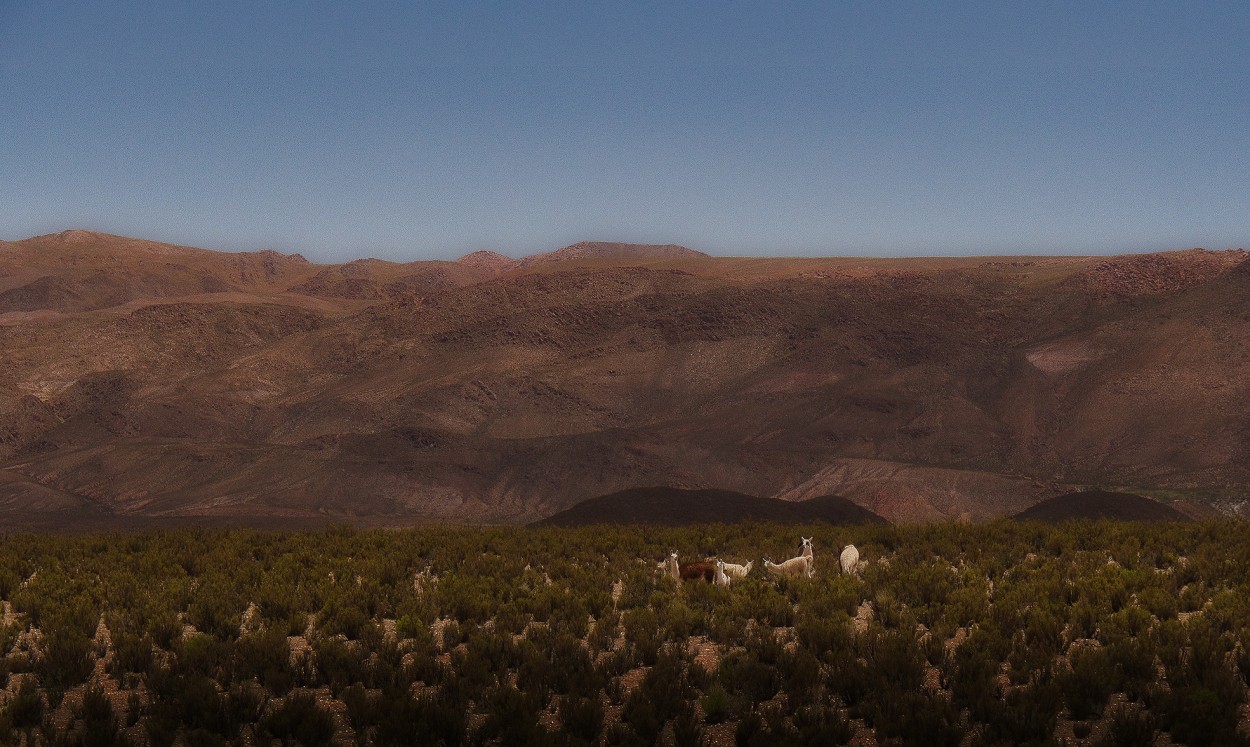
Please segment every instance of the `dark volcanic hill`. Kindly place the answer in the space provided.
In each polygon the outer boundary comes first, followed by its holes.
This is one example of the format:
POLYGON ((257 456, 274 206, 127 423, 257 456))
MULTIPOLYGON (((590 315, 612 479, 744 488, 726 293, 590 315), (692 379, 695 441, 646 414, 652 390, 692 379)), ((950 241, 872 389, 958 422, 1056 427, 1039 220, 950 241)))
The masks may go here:
POLYGON ((895 522, 1006 517, 1078 485, 1110 484, 1235 505, 1250 485, 1250 266, 1243 251, 1190 251, 1115 257, 745 259, 711 257, 679 247, 585 243, 523 261, 482 253, 458 262, 355 262, 327 267, 272 251, 231 254, 79 231, 0 244, 0 525, 38 515, 301 519, 535 521, 587 500, 639 485, 679 485, 794 500, 834 493, 895 522))
POLYGON ((885 523, 883 518, 839 496, 823 496, 799 502, 762 498, 724 490, 687 490, 668 487, 649 487, 632 489, 590 499, 540 521, 539 525, 576 526, 595 524, 649 524, 679 526, 701 523, 733 523, 745 521, 788 523, 808 523, 820 521, 842 525, 885 523))
POLYGON ((1187 516, 1167 505, 1141 495, 1103 491, 1082 491, 1054 497, 1043 501, 1016 515, 1015 519, 1054 522, 1079 519, 1099 519, 1104 518, 1128 521, 1181 521, 1188 520, 1187 516))

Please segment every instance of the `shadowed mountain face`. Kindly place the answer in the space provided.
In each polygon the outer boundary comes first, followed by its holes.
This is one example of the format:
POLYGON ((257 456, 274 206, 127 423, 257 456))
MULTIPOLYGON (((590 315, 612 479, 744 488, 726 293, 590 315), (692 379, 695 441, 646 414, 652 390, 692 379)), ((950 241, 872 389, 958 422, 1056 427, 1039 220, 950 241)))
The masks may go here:
POLYGON ((717 490, 685 490, 663 487, 632 489, 590 499, 542 520, 539 525, 576 526, 599 524, 647 524, 677 526, 705 523, 770 522, 783 523, 809 523, 821 521, 838 525, 873 524, 885 523, 881 517, 840 496, 822 496, 798 502, 751 496, 731 491, 717 490))
POLYGON ((456 262, 393 263, 369 260, 328 267, 274 252, 225 254, 80 231, 0 244, 0 524, 35 515, 347 518, 528 523, 593 497, 643 485, 716 488, 790 500, 837 494, 895 522, 1006 516, 1079 485, 1100 484, 1232 501, 1250 486, 1250 265, 1243 252, 1190 251, 1106 258, 824 259, 717 259, 680 247, 585 243, 522 261, 480 252, 456 262))
POLYGON ((1016 519, 1055 522, 1085 519, 1110 519, 1128 521, 1180 521, 1189 519, 1186 515, 1169 506, 1139 495, 1102 491, 1083 491, 1047 499, 1016 515, 1016 519))

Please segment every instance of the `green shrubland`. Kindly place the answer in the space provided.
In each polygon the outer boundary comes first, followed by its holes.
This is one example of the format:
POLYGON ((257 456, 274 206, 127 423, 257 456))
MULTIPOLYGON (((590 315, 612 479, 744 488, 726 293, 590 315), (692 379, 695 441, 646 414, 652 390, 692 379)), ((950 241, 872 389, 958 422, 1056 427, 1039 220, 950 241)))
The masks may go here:
POLYGON ((0 743, 125 744, 140 735, 150 744, 227 744, 243 738, 307 745, 331 743, 350 732, 358 744, 653 744, 662 736, 678 744, 701 744, 714 731, 743 745, 842 744, 867 727, 881 744, 1050 744, 1070 721, 1071 733, 1110 744, 1136 744, 1165 731, 1178 744, 1247 744, 1241 716, 1250 682, 1250 527, 1240 522, 1147 525, 1088 522, 1055 526, 998 522, 971 526, 787 527, 743 524, 671 528, 428 528, 363 532, 343 527, 296 533, 198 529, 126 535, 11 535, 0 544, 0 595, 12 613, 0 629, 0 743), (752 575, 724 589, 694 581, 678 586, 655 567, 673 549, 685 561, 717 556, 732 562, 757 561, 752 575), (797 554, 799 536, 815 536, 817 574, 809 579, 769 580, 758 561, 797 554), (835 556, 846 541, 856 543, 864 563, 856 576, 839 574, 835 556))

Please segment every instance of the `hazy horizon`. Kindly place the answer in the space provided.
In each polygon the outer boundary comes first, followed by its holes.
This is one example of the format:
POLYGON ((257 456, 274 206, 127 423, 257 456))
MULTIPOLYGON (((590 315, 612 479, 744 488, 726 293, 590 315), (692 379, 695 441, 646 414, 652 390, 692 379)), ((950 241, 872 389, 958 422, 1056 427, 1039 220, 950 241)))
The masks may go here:
POLYGON ((327 263, 368 256, 397 261, 452 258, 483 248, 518 258, 585 240, 679 244, 720 256, 916 256, 1093 254, 1245 246, 1250 232, 1250 108, 1250 67, 1241 44, 1250 34, 1250 10, 1233 3, 1154 4, 1145 9, 1110 3, 1067 3, 1042 7, 954 4, 768 6, 561 4, 408 7, 142 3, 92 6, 56 2, 0 4, 0 93, 8 105, 0 127, 0 171, 9 187, 0 206, 0 235, 9 240, 76 228, 229 251, 271 248, 327 263))

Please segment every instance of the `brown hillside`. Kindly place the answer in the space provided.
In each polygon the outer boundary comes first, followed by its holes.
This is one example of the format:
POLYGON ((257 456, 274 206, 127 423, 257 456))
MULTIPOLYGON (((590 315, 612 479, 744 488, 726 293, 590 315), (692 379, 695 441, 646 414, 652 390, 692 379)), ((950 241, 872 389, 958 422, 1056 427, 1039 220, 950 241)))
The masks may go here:
POLYGON ((499 271, 465 262, 359 262, 327 267, 273 252, 229 254, 82 232, 10 242, 0 254, 0 505, 8 517, 78 505, 119 516, 302 517, 528 522, 636 485, 731 486, 747 494, 794 500, 835 493, 891 520, 980 519, 1013 514, 1079 484, 1116 484, 1235 504, 1250 486, 1250 437, 1243 406, 1250 398, 1250 285, 1244 253, 1195 251, 1107 258, 745 259, 670 254, 644 260, 603 251, 499 271))

